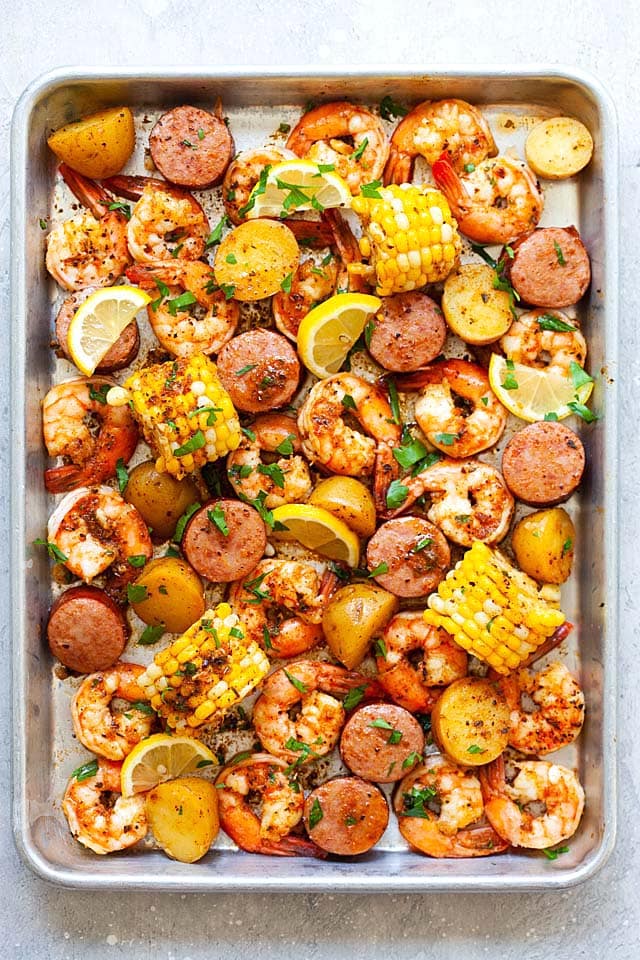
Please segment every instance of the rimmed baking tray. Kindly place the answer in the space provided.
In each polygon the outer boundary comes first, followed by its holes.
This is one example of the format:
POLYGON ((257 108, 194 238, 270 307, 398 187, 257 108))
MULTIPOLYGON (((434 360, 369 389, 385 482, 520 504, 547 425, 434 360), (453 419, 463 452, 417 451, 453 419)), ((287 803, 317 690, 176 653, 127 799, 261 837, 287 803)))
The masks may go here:
POLYGON ((13 668, 14 831, 17 845, 28 865, 42 878, 72 887, 221 891, 244 890, 393 891, 558 889, 583 881, 599 870, 614 846, 616 809, 615 719, 617 587, 617 411, 618 169, 616 119, 613 104, 596 79, 572 69, 545 66, 488 68, 459 66, 434 68, 386 67, 357 68, 351 72, 258 68, 122 70, 106 73, 93 68, 59 69, 33 82, 15 108, 12 130, 12 495, 11 536, 13 668), (586 123, 595 138, 594 159, 574 184, 548 194, 554 217, 541 223, 576 223, 592 256, 593 283, 581 318, 590 348, 589 368, 596 379, 593 405, 601 420, 583 431, 589 466, 574 512, 579 541, 573 583, 563 600, 563 607, 575 623, 581 675, 587 698, 587 719, 574 760, 588 797, 585 815, 568 853, 552 862, 534 852, 464 860, 435 860, 415 854, 393 841, 363 857, 334 861, 259 857, 216 848, 196 865, 179 864, 152 850, 135 850, 99 859, 72 840, 60 810, 60 777, 72 769, 61 754, 60 724, 70 725, 52 694, 57 679, 43 634, 50 600, 50 573, 46 557, 30 545, 43 534, 52 505, 41 480, 46 458, 41 439, 40 403, 50 384, 54 364, 50 347, 51 287, 45 271, 41 218, 49 215, 56 164, 46 145, 46 134, 67 121, 106 106, 123 104, 155 112, 185 102, 209 107, 219 95, 231 117, 237 148, 251 145, 250 130, 265 123, 271 130, 309 101, 349 98, 375 104, 385 96, 408 103, 454 96, 485 106, 507 128, 523 128, 529 115, 571 114, 586 123))

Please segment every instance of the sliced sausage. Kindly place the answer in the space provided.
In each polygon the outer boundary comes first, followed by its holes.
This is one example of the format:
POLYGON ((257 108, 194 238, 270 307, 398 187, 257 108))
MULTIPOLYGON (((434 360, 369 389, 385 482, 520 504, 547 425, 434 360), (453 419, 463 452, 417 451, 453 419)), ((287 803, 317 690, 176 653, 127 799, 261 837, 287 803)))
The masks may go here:
POLYGON ((393 782, 402 778, 406 773, 408 768, 421 760, 425 742, 424 732, 416 719, 404 707, 388 703, 377 703, 364 706, 355 711, 345 725, 340 742, 340 751, 344 764, 357 775, 379 783, 393 782))
POLYGON ((270 330, 258 328, 235 337, 222 347, 217 358, 218 375, 236 408, 242 411, 256 413, 281 407, 289 403, 297 389, 300 375, 300 364, 294 349, 285 337, 270 330))
POLYGON ((129 632, 127 623, 118 605, 102 590, 92 586, 77 586, 67 590, 56 600, 51 610, 47 627, 47 638, 52 654, 71 670, 86 674, 109 668, 119 659, 127 644, 129 632))
POLYGON ((398 372, 414 371, 434 360, 441 353, 446 337, 446 326, 442 312, 436 303, 423 292, 406 292, 383 298, 381 308, 375 317, 368 350, 377 362, 387 370, 398 372))
POLYGON ((265 524, 254 507, 236 500, 220 499, 207 502, 192 516, 183 535, 181 546, 186 559, 199 574, 212 582, 225 583, 243 578, 251 572, 263 555, 267 541, 265 524))
MULTIPOLYGON (((109 350, 96 369, 96 373, 105 373, 122 369, 130 364, 136 358, 140 344, 140 335, 137 323, 134 319, 122 332, 116 342, 109 350)), ((55 323, 57 340, 60 348, 67 359, 71 360, 67 339, 69 327, 72 319, 79 306, 93 293, 100 288, 93 286, 76 292, 65 299, 57 315, 55 323)))
POLYGON ((222 178, 233 156, 234 144, 228 128, 223 118, 192 106, 185 105, 174 108, 161 116, 152 129, 149 140, 151 156, 155 165, 170 183, 189 189, 202 189, 218 183, 222 178))
POLYGON ((450 550, 446 539, 440 530, 426 519, 415 517, 401 517, 384 522, 371 539, 367 547, 367 564, 370 571, 376 571, 382 564, 382 571, 373 577, 380 585, 395 595, 403 598, 424 596, 435 590, 450 566, 450 550))
POLYGON ((524 303, 549 308, 559 308, 575 304, 579 301, 589 286, 591 275, 589 256, 575 227, 571 226, 566 228, 554 227, 538 228, 511 244, 513 256, 502 259, 511 284, 524 303))
POLYGON ((530 424, 514 435, 505 448, 502 461, 502 471, 507 485, 516 498, 533 505, 554 505, 567 499, 579 485, 585 467, 585 453, 582 443, 576 434, 561 423, 543 421, 530 424))
POLYGON ((326 782, 311 792, 305 801, 304 820, 309 835, 318 846, 329 853, 345 856, 353 856, 367 852, 380 840, 388 824, 389 812, 387 800, 377 786, 355 777, 341 777, 326 782))

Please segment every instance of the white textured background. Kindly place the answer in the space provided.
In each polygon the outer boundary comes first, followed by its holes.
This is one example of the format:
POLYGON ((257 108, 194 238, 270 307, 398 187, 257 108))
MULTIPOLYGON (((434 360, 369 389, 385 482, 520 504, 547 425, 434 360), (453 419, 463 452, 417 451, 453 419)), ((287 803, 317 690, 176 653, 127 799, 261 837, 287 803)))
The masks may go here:
MULTIPOLYGON (((0 337, 8 337, 8 131, 12 107, 20 92, 36 75, 56 66, 78 64, 117 66, 252 64, 338 66, 373 63, 444 64, 564 63, 594 72, 614 96, 619 113, 621 148, 621 450, 622 533, 619 728, 620 809, 618 843, 610 862, 593 881, 562 894, 386 896, 277 895, 166 895, 79 893, 54 888, 32 876, 17 858, 10 832, 9 708, 8 665, 1 670, 0 709, 0 954, 2 958, 182 960, 288 957, 292 960, 357 957, 418 960, 422 958, 526 960, 595 958, 634 960, 640 957, 640 797, 640 705, 637 674, 640 565, 637 479, 640 467, 637 419, 640 405, 640 340, 637 253, 640 243, 640 16, 636 0, 505 0, 489 4, 481 0, 341 0, 236 0, 232 2, 161 0, 21 0, 0 0, 0 14, 4 25, 0 69, 0 264, 0 337)), ((6 377, 0 375, 0 460, 7 474, 5 454, 11 441, 7 423, 6 377)), ((8 622, 6 576, 0 603, 0 625, 8 622)), ((7 517, 7 482, 0 489, 0 516, 7 517)), ((8 657, 9 637, 3 627, 2 650, 8 657)), ((0 555, 6 572, 6 541, 0 555)))

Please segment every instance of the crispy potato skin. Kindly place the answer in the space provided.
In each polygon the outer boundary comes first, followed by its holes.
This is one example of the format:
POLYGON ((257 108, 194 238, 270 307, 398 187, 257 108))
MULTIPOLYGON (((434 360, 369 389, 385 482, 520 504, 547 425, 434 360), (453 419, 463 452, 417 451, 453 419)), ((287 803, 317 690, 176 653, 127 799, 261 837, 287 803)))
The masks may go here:
POLYGON ((197 777, 186 777, 161 783, 146 794, 146 810, 149 824, 157 841, 168 856, 185 863, 195 862, 205 855, 219 832, 218 801, 217 793, 212 783, 197 777))
POLYGON ((189 478, 178 480, 169 474, 158 472, 153 461, 146 461, 139 464, 131 470, 127 486, 123 495, 125 500, 134 505, 150 528, 154 539, 165 540, 173 536, 178 520, 187 508, 198 501, 199 497, 197 487, 189 478))
POLYGON ((164 626, 169 633, 183 633, 204 613, 205 605, 202 583, 199 576, 184 559, 172 557, 162 557, 148 563, 134 586, 146 587, 146 598, 131 604, 137 615, 147 624, 164 626))
POLYGON ((510 714, 506 699, 495 682, 487 679, 468 677, 455 681, 446 688, 438 700, 432 712, 432 728, 435 740, 443 751, 455 762, 463 766, 478 766, 491 762, 503 752, 507 745, 510 725, 510 714))
POLYGON ((485 264, 464 264, 459 268, 458 272, 449 276, 445 282, 442 303, 442 307, 447 323, 451 330, 469 344, 484 345, 494 342, 506 333, 513 320, 508 292, 494 288, 495 271, 485 264))
POLYGON ((527 574, 540 582, 557 584, 564 583, 570 576, 574 559, 575 527, 567 512, 560 507, 537 511, 521 519, 514 529, 512 536, 512 544, 518 565, 527 574))
POLYGON ((333 596, 325 608, 323 616, 323 628, 327 642, 334 656, 349 669, 353 669, 362 662, 372 639, 380 634, 399 606, 398 599, 379 586, 367 583, 354 583, 339 589, 333 596))
POLYGON ((537 175, 543 178, 553 180, 564 179, 575 175, 590 162, 593 151, 593 141, 590 133, 586 126, 576 119, 568 117, 555 117, 542 121, 533 128, 527 138, 525 146, 525 155, 528 164, 537 175))
POLYGON ((214 265, 215 282, 224 289, 233 287, 233 299, 250 302, 263 299, 278 292, 286 278, 295 271, 299 260, 299 249, 294 234, 285 224, 266 219, 258 219, 241 224, 224 237, 217 250, 214 265))
POLYGON ((98 112, 75 122, 67 124, 52 134, 48 140, 48 145, 55 154, 72 169, 85 176, 94 179, 102 179, 120 173, 133 152, 135 144, 135 135, 133 115, 128 107, 119 107, 98 112))

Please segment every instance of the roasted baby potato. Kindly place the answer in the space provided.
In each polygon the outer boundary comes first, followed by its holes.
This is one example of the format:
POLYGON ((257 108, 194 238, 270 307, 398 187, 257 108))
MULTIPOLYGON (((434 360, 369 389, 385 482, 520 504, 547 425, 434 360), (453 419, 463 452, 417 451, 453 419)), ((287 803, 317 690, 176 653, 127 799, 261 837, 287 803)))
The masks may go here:
POLYGON ((182 633, 204 614, 205 603, 202 583, 199 576, 184 559, 173 557, 162 557, 149 562, 134 584, 129 587, 128 596, 135 613, 147 624, 164 627, 169 633, 182 633))
POLYGON ((504 696, 496 682, 481 678, 467 677, 453 682, 440 696, 432 712, 432 730, 437 744, 451 759, 463 766, 477 766, 491 762, 503 752, 507 745, 510 723, 510 712, 504 696))
POLYGON ((197 861, 207 853, 219 830, 218 805, 217 792, 212 783, 199 777, 186 777, 161 783, 146 794, 146 810, 149 823, 155 838, 167 855, 181 862, 190 863, 197 861))
POLYGON ((271 296, 281 289, 281 285, 298 268, 299 250, 294 234, 286 225, 267 219, 259 219, 244 223, 234 229, 221 241, 216 254, 214 265, 215 281, 228 295, 239 301, 255 301, 271 296))
POLYGON ((568 117, 556 117, 542 121, 534 126, 527 138, 525 145, 525 154, 527 162, 538 176, 552 180, 568 178, 576 174, 588 164, 593 152, 593 140, 587 127, 579 121, 568 117))
POLYGON ((575 529, 571 518, 561 506, 553 508, 537 511, 521 519, 515 527, 512 536, 512 545, 519 567, 536 580, 543 583, 561 584, 570 577, 574 557, 575 529))
POLYGON ((316 486, 309 498, 308 502, 315 506, 322 507, 344 522, 360 537, 371 537, 375 531, 376 525, 376 513, 373 499, 369 490, 359 481, 351 477, 341 476, 334 476, 320 481, 316 486))
POLYGON ((450 329, 467 343, 477 345, 489 344, 497 340, 506 333, 513 320, 508 292, 495 288, 496 273, 490 266, 483 264, 463 264, 456 273, 450 275, 445 282, 442 300, 442 309, 450 329))
POLYGON ((199 497, 197 488, 190 478, 178 480, 165 472, 158 472, 153 461, 146 461, 133 468, 129 475, 128 483, 123 495, 127 501, 135 506, 151 529, 154 537, 164 541, 174 535, 177 521, 188 507, 198 502, 199 497))
POLYGON ((72 123, 67 124, 52 134, 48 139, 48 145, 55 154, 71 168, 89 178, 100 179, 114 175, 120 172, 132 154, 135 144, 135 135, 133 115, 128 107, 121 107, 104 110, 72 123))
POLYGON ((354 583, 339 589, 333 596, 325 608, 323 616, 323 628, 327 642, 334 656, 348 668, 353 669, 361 663, 373 638, 381 633, 388 622, 398 609, 399 602, 396 597, 377 585, 369 583, 354 583))

